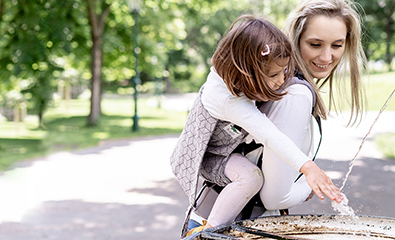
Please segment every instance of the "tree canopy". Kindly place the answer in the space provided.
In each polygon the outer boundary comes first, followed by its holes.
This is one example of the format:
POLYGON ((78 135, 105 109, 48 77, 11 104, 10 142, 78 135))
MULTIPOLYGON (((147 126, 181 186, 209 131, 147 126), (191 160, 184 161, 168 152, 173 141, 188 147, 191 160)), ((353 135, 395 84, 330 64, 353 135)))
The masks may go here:
MULTIPOLYGON (((54 93, 63 82, 67 82, 73 87, 84 85, 91 90, 91 110, 86 124, 94 126, 101 113, 100 102, 103 93, 133 94, 132 79, 135 74, 133 51, 138 47, 140 60, 138 69, 142 83, 138 86, 139 91, 148 92, 153 91, 155 82, 164 81, 164 92, 184 92, 197 91, 204 81, 211 64, 210 60, 218 42, 234 20, 241 14, 250 14, 263 16, 280 27, 288 14, 297 4, 299 0, 236 0, 223 1, 219 0, 144 0, 139 14, 138 35, 138 46, 133 46, 133 28, 136 23, 125 0, 0 0, 0 109, 10 108, 19 101, 27 102, 30 113, 37 114, 42 125, 42 115, 51 103, 54 93)), ((395 2, 391 0, 358 0, 364 23, 364 48, 369 58, 374 61, 383 60, 390 66, 395 51, 394 38, 394 22, 395 2)))

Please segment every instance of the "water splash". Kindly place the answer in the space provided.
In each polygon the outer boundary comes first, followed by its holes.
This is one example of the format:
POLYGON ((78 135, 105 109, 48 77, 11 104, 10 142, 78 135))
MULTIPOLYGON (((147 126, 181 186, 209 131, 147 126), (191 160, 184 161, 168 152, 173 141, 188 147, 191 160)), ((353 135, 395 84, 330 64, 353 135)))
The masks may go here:
POLYGON ((393 91, 383 106, 380 110, 377 117, 376 118, 370 128, 368 132, 363 139, 357 152, 354 157, 351 161, 349 165, 349 169, 342 184, 342 186, 340 189, 341 192, 344 187, 346 182, 351 172, 355 161, 366 139, 370 133, 373 127, 377 121, 381 114, 385 109, 387 107, 388 103, 391 99, 393 96, 395 92, 395 90, 393 90, 393 91))
POLYGON ((347 215, 353 217, 355 217, 355 214, 353 209, 349 206, 348 205, 349 200, 347 198, 345 194, 341 193, 344 199, 339 203, 335 201, 332 201, 332 208, 340 213, 340 215, 347 215))

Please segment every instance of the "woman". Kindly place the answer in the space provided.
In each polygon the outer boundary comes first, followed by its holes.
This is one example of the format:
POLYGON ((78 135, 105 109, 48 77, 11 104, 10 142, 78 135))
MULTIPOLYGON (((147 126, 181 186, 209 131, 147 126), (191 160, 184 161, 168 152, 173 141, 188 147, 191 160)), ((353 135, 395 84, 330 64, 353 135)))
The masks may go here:
MULTIPOLYGON (((351 92, 351 112, 350 123, 355 123, 360 116, 363 109, 361 76, 361 72, 366 63, 361 44, 361 29, 359 16, 353 8, 353 3, 343 0, 304 0, 290 15, 287 20, 285 30, 293 46, 299 71, 298 76, 310 83, 313 88, 321 88, 328 82, 330 99, 329 109, 334 106, 333 87, 335 80, 345 82, 345 70, 349 69, 351 92)), ((312 113, 310 106, 314 106, 312 114, 326 119, 327 111, 319 94, 313 95, 301 84, 294 84, 287 89, 288 94, 281 100, 276 102, 263 104, 261 109, 277 127, 281 131, 290 138, 307 154, 311 149, 311 130, 308 116, 312 113)), ((262 168, 265 181, 260 193, 261 199, 265 207, 270 210, 289 208, 301 203, 309 198, 304 190, 302 195, 298 188, 306 189, 305 179, 300 179, 295 185, 293 182, 299 173, 280 160, 278 156, 269 149, 265 147, 262 168), (280 176, 282 181, 274 180, 280 176)))
MULTIPOLYGON (((351 89, 350 94, 339 94, 341 97, 350 95, 352 99, 345 99, 351 103, 351 113, 349 124, 355 124, 360 118, 363 108, 363 91, 361 73, 366 64, 366 60, 361 43, 361 22, 352 2, 345 0, 303 0, 295 10, 288 17, 285 24, 285 32, 290 40, 294 51, 298 71, 297 75, 319 89, 329 83, 329 110, 333 105, 336 109, 333 93, 335 80, 343 84, 347 82, 346 74, 349 74, 350 88, 339 88, 339 90, 346 89, 351 89)), ((278 209, 289 208, 296 205, 295 202, 303 203, 302 199, 291 201, 284 198, 278 190, 285 183, 273 183, 266 181, 260 193, 261 199, 267 209, 278 209)), ((296 96, 287 103, 280 102, 273 104, 271 111, 280 112, 283 116, 278 120, 272 119, 269 112, 269 117, 281 131, 287 135, 292 135, 295 130, 285 123, 287 119, 294 118, 290 105, 295 106, 296 96), (281 111, 280 104, 287 106, 286 111, 281 111), (282 127, 275 122, 284 123, 282 127)), ((279 171, 283 172, 284 177, 290 176, 294 177, 294 173, 289 167, 274 160, 276 157, 268 148, 265 153, 262 169, 265 179, 273 179, 272 175, 279 171), (277 172, 272 170, 277 168, 277 172)), ((317 93, 313 115, 326 119, 328 114, 320 95, 317 93)), ((293 198, 292 191, 285 193, 288 198, 293 198)), ((296 115, 297 119, 301 119, 304 115, 296 115)), ((305 124, 305 130, 310 132, 309 127, 305 124)), ((288 177, 286 181, 291 182, 292 178, 288 177)), ((303 128, 303 124, 299 124, 299 128, 303 128)))
MULTIPOLYGON (((335 81, 342 83, 346 83, 346 74, 349 73, 351 96, 351 114, 349 123, 355 123, 360 117, 363 110, 363 92, 361 74, 362 70, 366 67, 367 63, 362 47, 361 40, 361 20, 359 14, 354 10, 355 5, 352 1, 342 0, 303 0, 299 5, 289 16, 286 21, 284 30, 290 40, 295 52, 295 56, 299 70, 303 73, 306 80, 314 84, 314 79, 318 87, 321 88, 328 83, 329 85, 329 111, 333 106, 336 111, 336 106, 333 94, 333 89, 335 81)), ((327 113, 320 97, 318 95, 316 110, 317 114, 326 119, 327 113)), ((344 96, 348 94, 337 94, 340 96, 344 96)), ((345 88, 338 88, 339 91, 345 88)))

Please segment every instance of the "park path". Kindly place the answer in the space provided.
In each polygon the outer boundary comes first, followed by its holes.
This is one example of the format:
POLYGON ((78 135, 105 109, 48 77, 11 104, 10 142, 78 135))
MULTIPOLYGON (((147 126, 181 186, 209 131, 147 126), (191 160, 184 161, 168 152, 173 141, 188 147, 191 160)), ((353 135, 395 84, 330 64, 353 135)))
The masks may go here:
MULTIPOLYGON (((170 136, 152 137, 102 142, 99 146, 88 149, 56 153, 44 158, 35 159, 19 163, 0 175, 0 240, 10 240, 138 240, 142 239, 163 240, 179 239, 179 233, 187 205, 187 199, 173 175, 169 165, 169 158, 178 136, 170 136)), ((384 112, 374 128, 359 156, 344 192, 350 200, 350 205, 360 215, 395 217, 395 161, 385 160, 371 139, 378 134, 385 132, 395 132, 395 112, 384 112)), ((338 187, 348 168, 349 162, 355 154, 363 137, 367 132, 377 113, 371 111, 358 128, 344 128, 345 119, 335 118, 324 122, 324 137, 322 147, 318 155, 317 162, 332 178, 338 187)), ((334 213, 328 201, 320 201, 315 196, 312 200, 290 210, 291 213, 334 213)), ((168 100, 180 102, 179 98, 168 100)), ((191 95, 188 100, 194 99, 191 95)))
POLYGON ((0 177, 0 240, 27 240, 50 239, 79 240, 96 239, 100 240, 121 239, 174 239, 178 235, 174 233, 179 231, 179 226, 187 204, 185 196, 171 172, 168 159, 177 139, 176 135, 164 137, 114 141, 105 142, 98 147, 69 152, 60 152, 41 159, 24 162, 5 172, 0 177))

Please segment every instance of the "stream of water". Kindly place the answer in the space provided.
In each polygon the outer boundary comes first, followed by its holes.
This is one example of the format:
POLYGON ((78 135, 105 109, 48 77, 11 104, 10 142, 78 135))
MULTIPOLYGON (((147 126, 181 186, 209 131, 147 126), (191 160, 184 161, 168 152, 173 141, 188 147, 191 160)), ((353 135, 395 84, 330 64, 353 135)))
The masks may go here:
MULTIPOLYGON (((348 171, 343 181, 340 191, 342 191, 351 172, 353 168, 356 158, 361 150, 364 143, 371 131, 373 127, 378 120, 381 114, 386 108, 389 102, 395 93, 395 89, 393 91, 383 106, 380 110, 377 116, 366 135, 365 136, 362 141, 357 152, 354 157, 350 162, 348 171)), ((342 193, 344 200, 340 203, 335 202, 337 201, 332 201, 332 206, 334 210, 339 211, 341 215, 349 215, 354 216, 354 212, 351 207, 348 206, 348 200, 344 194, 342 193)))
POLYGON ((370 128, 368 132, 363 139, 357 152, 352 160, 349 165, 349 169, 346 175, 341 188, 340 189, 341 192, 344 187, 346 182, 351 172, 355 161, 364 143, 371 131, 373 127, 378 120, 382 112, 384 111, 388 104, 391 99, 395 93, 395 90, 393 90, 393 91, 383 106, 380 110, 377 117, 376 118, 370 128))

